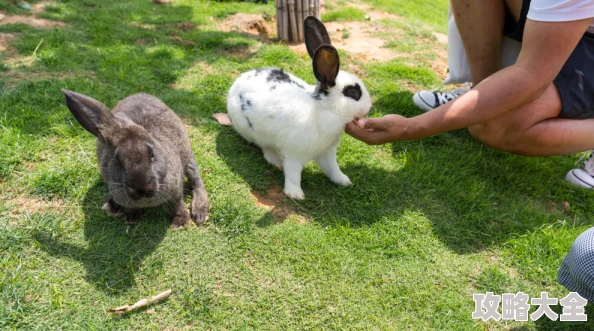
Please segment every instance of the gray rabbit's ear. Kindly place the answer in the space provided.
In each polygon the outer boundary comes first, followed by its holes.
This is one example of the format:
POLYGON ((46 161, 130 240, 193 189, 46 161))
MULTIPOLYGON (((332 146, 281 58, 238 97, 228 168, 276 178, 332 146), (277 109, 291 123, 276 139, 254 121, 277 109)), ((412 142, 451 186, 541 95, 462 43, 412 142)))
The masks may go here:
POLYGON ((313 60, 316 49, 323 45, 331 45, 331 41, 328 33, 325 27, 322 22, 313 16, 307 16, 303 22, 304 26, 304 34, 306 47, 309 55, 313 60))
POLYGON ((324 45, 317 48, 313 57, 313 68, 314 74, 317 80, 321 83, 330 87, 335 86, 335 81, 337 74, 338 76, 340 62, 338 53, 336 49, 332 46, 328 45, 324 45))
POLYGON ((69 90, 61 89, 61 92, 65 95, 67 106, 73 115, 82 127, 97 137, 102 136, 101 131, 102 128, 110 128, 117 125, 117 121, 113 115, 105 105, 98 101, 90 97, 69 90))

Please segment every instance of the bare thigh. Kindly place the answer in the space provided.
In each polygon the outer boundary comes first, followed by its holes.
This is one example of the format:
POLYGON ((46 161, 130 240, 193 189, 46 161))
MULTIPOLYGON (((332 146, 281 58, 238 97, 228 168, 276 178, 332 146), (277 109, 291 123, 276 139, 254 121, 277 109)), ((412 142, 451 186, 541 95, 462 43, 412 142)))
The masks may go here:
POLYGON ((541 139, 546 137, 536 137, 532 135, 530 131, 535 125, 540 124, 547 120, 554 119, 560 114, 562 105, 560 95, 554 83, 551 83, 542 95, 537 99, 525 105, 512 110, 494 119, 483 124, 476 125, 468 128, 471 134, 480 141, 497 149, 524 154, 526 154, 516 150, 526 143, 533 143, 533 139, 541 139))
POLYGON ((558 91, 553 82, 549 86, 541 96, 535 100, 525 105, 510 111, 482 125, 492 126, 494 128, 511 129, 515 131, 525 129, 530 127, 537 123, 550 118, 556 118, 560 113, 562 109, 561 99, 558 91))

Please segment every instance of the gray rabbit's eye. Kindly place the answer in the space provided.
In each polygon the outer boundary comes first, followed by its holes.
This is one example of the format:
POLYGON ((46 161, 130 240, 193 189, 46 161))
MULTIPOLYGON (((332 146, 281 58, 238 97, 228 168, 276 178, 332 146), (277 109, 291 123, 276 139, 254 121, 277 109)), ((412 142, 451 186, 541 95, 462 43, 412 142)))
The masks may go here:
POLYGON ((112 158, 112 160, 115 164, 117 167, 122 168, 121 163, 115 154, 112 158))
POLYGON ((146 143, 146 145, 148 148, 149 153, 151 162, 154 162, 155 160, 154 150, 154 146, 152 144, 148 143, 146 143))
POLYGON ((121 168, 121 163, 118 157, 117 156, 118 149, 116 149, 113 155, 112 160, 117 166, 121 168))

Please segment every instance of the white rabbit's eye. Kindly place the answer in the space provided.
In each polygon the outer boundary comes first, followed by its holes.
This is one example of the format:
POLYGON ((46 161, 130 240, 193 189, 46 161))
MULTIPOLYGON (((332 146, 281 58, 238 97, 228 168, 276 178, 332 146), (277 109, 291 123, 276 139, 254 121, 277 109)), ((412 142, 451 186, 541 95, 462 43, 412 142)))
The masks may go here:
POLYGON ((351 98, 357 101, 361 98, 362 94, 362 92, 361 88, 358 83, 353 84, 355 85, 351 85, 345 86, 342 92, 344 96, 351 98))

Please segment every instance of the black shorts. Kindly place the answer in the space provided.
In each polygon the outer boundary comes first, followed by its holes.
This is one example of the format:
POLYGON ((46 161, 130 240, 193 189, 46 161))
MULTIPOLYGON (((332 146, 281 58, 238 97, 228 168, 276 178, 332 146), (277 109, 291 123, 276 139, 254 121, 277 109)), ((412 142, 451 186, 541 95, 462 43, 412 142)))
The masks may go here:
MULTIPOLYGON (((561 97, 562 107, 559 118, 581 119, 594 118, 594 34, 586 32, 564 65, 554 81, 561 97)), ((507 9, 504 30, 504 35, 522 43, 523 32, 531 0, 524 0, 519 21, 517 23, 511 14, 507 9)))

